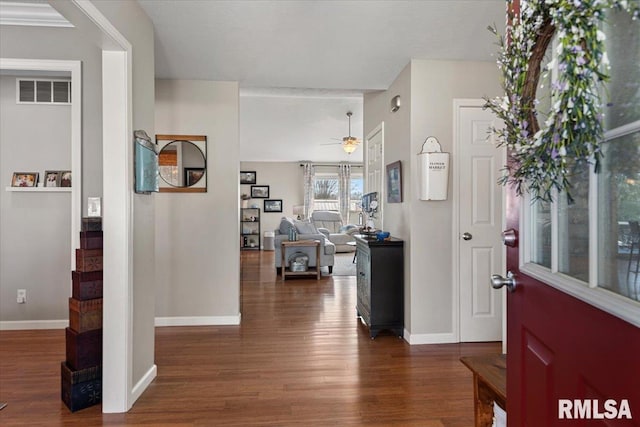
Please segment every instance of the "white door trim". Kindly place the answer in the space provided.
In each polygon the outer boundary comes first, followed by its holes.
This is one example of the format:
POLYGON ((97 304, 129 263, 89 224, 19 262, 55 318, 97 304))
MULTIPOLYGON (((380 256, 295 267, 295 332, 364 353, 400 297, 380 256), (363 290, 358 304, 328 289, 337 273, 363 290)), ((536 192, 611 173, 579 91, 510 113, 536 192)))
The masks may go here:
MULTIPOLYGON (((365 193, 371 192, 372 190, 369 183, 366 181, 369 173, 368 161, 369 145, 369 140, 376 136, 379 132, 381 136, 382 153, 381 154, 381 163, 384 167, 384 122, 380 122, 372 131, 367 134, 363 149, 363 154, 364 174, 363 179, 366 184, 365 189, 365 193)), ((383 183, 378 194, 378 210, 377 215, 379 223, 380 229, 383 229, 383 216, 384 205, 383 201, 387 199, 383 195, 384 189, 384 183, 383 183)))
MULTIPOLYGON (((82 205, 82 68, 81 61, 69 60, 31 59, 11 58, 0 58, 0 70, 14 70, 70 72, 71 76, 71 154, 71 167, 73 182, 71 189, 71 249, 79 247, 79 233, 81 229, 82 205)), ((71 250, 71 268, 75 270, 75 251, 71 250)), ((71 292, 71 281, 68 286, 71 292)))
MULTIPOLYGON (((453 329, 456 342, 460 342, 460 265, 459 261, 460 241, 459 236, 461 231, 459 226, 460 218, 459 208, 460 204, 460 188, 459 165, 460 135, 459 129, 460 123, 460 109, 467 107, 472 107, 477 108, 482 107, 487 103, 482 99, 453 99, 453 144, 452 155, 453 159, 452 166, 453 191, 452 196, 453 213, 452 232, 452 270, 453 286, 452 319, 453 329)), ((506 349, 506 296, 503 291, 502 304, 502 323, 503 349, 506 349)), ((506 223, 506 213, 504 208, 501 213, 502 229, 506 223)), ((506 255, 503 259, 503 275, 506 270, 506 255)), ((503 164, 506 164, 506 150, 503 150, 503 164)), ((502 195, 504 201, 506 198, 505 191, 503 187, 502 195)))
POLYGON ((132 391, 133 359, 133 318, 132 299, 133 269, 132 200, 133 196, 132 169, 132 45, 89 0, 71 0, 76 7, 93 22, 104 37, 102 48, 103 144, 103 228, 105 235, 103 246, 104 259, 103 288, 103 358, 102 413, 120 413, 128 411, 144 389, 132 391))

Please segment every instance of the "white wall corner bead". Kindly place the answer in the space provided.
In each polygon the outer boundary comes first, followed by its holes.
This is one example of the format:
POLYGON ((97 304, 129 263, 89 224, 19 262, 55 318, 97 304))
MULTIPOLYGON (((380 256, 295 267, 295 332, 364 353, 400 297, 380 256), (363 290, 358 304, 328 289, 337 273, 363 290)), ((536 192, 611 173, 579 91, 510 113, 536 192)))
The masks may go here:
POLYGON ((422 146, 422 151, 418 153, 420 168, 420 200, 447 200, 449 167, 449 153, 442 152, 441 146, 436 137, 428 136, 422 146))

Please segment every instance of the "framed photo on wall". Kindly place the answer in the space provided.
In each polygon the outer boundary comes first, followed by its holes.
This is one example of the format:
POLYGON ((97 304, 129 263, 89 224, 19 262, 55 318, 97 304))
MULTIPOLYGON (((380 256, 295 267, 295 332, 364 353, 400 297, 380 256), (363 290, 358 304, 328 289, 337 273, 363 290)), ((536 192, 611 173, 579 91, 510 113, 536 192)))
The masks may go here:
POLYGON ((397 161, 386 166, 387 182, 387 203, 402 203, 402 175, 401 162, 397 161))
POLYGON ((191 186, 197 183, 204 176, 205 170, 204 168, 194 168, 184 167, 184 184, 187 186, 191 186))
POLYGON ((268 199, 269 197, 269 186, 267 185, 251 185, 251 198, 261 198, 268 199))
POLYGON ((283 203, 282 199, 271 199, 267 200, 264 200, 264 211, 265 213, 272 212, 281 212, 283 211, 282 207, 283 203))
POLYGON ((44 187, 59 187, 60 185, 60 171, 45 171, 44 182, 44 187))
POLYGON ((59 171, 60 176, 59 177, 60 181, 59 182, 59 186, 62 187, 71 187, 72 185, 72 175, 71 171, 59 171))
POLYGON ((38 178, 39 174, 36 172, 14 172, 12 177, 11 184, 12 187, 37 187, 38 183, 38 178))
POLYGON ((257 175, 256 171, 240 171, 240 184, 256 184, 257 180, 257 175))

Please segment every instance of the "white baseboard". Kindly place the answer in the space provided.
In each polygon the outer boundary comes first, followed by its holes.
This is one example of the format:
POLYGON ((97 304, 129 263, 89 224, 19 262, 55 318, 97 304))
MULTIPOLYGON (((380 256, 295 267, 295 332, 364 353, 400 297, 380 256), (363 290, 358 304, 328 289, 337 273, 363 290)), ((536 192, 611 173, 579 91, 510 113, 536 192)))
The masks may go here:
POLYGON ((62 320, 37 320, 15 321, 0 321, 0 330, 23 330, 46 329, 63 329, 69 326, 69 322, 66 318, 62 320))
POLYGON ((423 334, 415 334, 411 335, 408 331, 405 330, 405 338, 411 345, 432 344, 459 343, 454 333, 445 333, 423 334))
POLYGON ((155 317, 155 326, 209 326, 232 325, 239 325, 241 316, 240 314, 233 316, 207 316, 185 317, 155 317))
POLYGON ((131 405, 133 405, 147 388, 156 377, 157 375, 157 365, 154 364, 145 374, 132 389, 131 394, 131 405))

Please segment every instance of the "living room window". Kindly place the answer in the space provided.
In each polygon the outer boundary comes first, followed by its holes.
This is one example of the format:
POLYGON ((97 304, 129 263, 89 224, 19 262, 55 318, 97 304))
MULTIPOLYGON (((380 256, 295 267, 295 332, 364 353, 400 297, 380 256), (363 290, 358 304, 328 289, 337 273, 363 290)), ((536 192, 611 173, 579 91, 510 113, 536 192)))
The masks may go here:
MULTIPOLYGON (((322 172, 316 172, 314 179, 313 209, 317 210, 340 211, 340 180, 337 172, 331 171, 324 171, 322 172)), ((363 175, 359 167, 356 171, 352 170, 350 175, 348 211, 348 218, 343 218, 344 223, 353 224, 357 224, 359 220, 359 215, 361 212, 361 198, 363 194, 363 175)))

